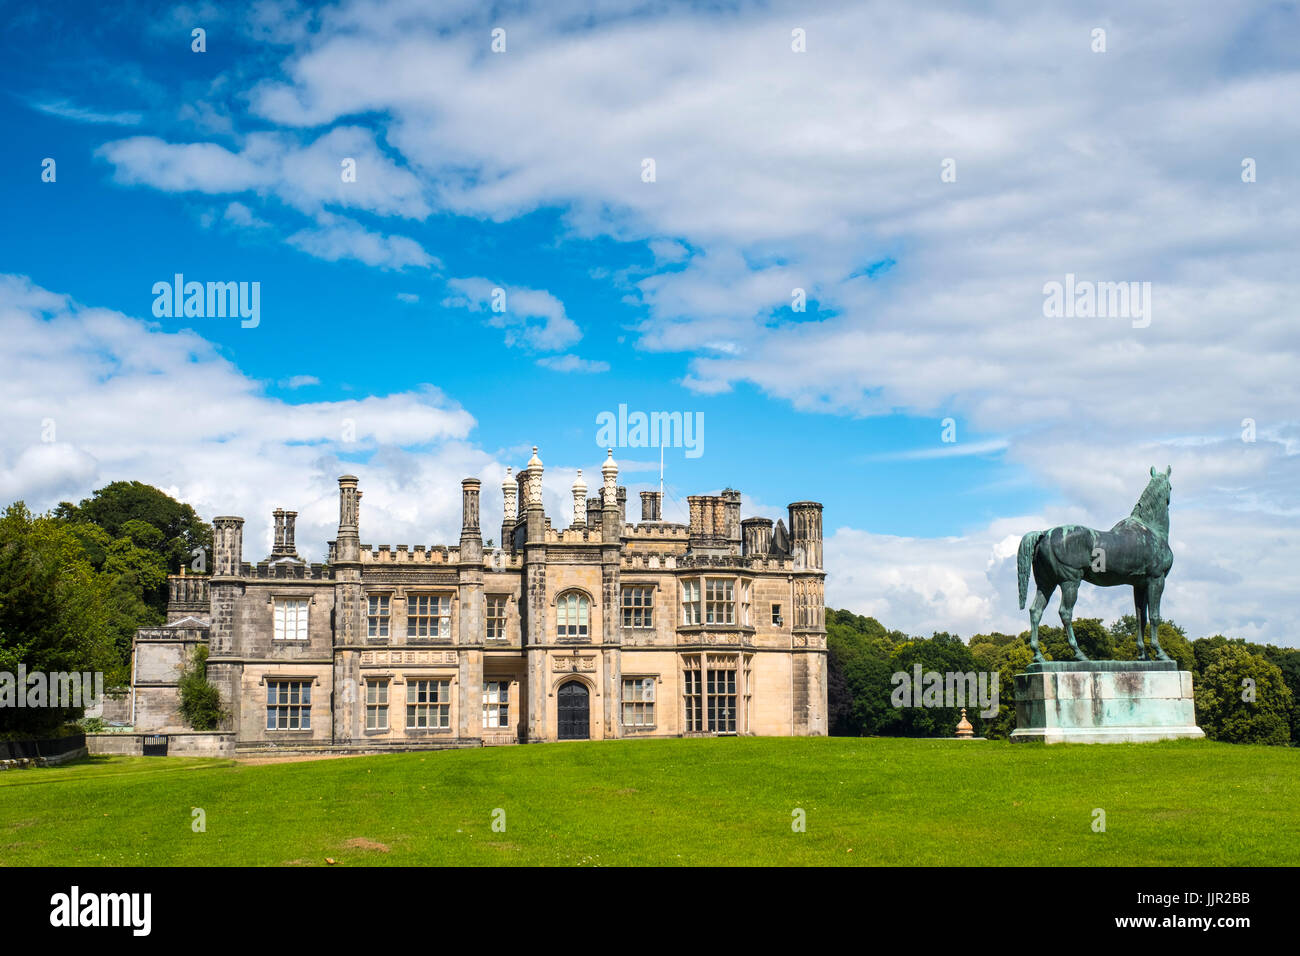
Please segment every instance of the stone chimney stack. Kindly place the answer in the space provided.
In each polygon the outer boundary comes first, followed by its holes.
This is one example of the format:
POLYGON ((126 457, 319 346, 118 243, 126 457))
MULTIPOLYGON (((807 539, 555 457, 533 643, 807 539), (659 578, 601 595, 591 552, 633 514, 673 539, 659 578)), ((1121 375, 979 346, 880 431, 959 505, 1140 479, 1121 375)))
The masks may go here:
POLYGON ((625 523, 626 519, 627 488, 624 486, 618 486, 616 495, 620 524, 625 523))
POLYGON ((727 488, 721 495, 689 496, 687 500, 689 509, 689 548, 700 553, 720 555, 741 553, 740 492, 727 488))
POLYGON ((576 478, 572 486, 573 504, 573 515, 572 528, 577 529, 585 529, 587 525, 586 498, 587 487, 582 477, 582 470, 578 469, 576 478))
POLYGON ((242 530, 244 519, 234 516, 221 516, 214 519, 214 556, 213 576, 239 576, 242 572, 242 530))
POLYGON ((500 546, 503 551, 512 547, 513 541, 513 531, 517 516, 517 482, 512 476, 512 468, 508 466, 502 483, 503 501, 503 515, 500 546))
POLYGON ((657 522, 662 520, 662 492, 654 491, 641 491, 640 495, 642 504, 641 520, 645 522, 657 522))
POLYGON ((722 535, 739 550, 742 541, 741 512, 741 491, 729 488, 723 491, 721 496, 723 505, 722 526, 722 535))
POLYGON ((359 514, 359 502, 362 496, 356 476, 346 475, 338 479, 340 499, 340 515, 336 543, 336 557, 338 563, 360 563, 359 514))
POLYGON ((588 529, 599 529, 601 525, 602 497, 598 495, 592 497, 588 497, 586 502, 587 514, 587 520, 586 525, 588 529))
POLYGON ((743 544, 742 553, 747 556, 766 556, 770 553, 773 524, 772 519, 755 517, 741 521, 742 528, 743 544))
POLYGON ((481 481, 476 478, 467 478, 462 481, 462 529, 460 541, 460 562, 481 565, 483 547, 480 523, 480 503, 481 481))
POLYGON ((462 481, 462 538, 467 534, 480 535, 480 499, 481 481, 476 478, 467 478, 462 481))
POLYGON ((287 511, 278 508, 273 511, 274 527, 273 546, 271 556, 272 560, 284 557, 296 557, 295 538, 295 523, 297 512, 287 511))

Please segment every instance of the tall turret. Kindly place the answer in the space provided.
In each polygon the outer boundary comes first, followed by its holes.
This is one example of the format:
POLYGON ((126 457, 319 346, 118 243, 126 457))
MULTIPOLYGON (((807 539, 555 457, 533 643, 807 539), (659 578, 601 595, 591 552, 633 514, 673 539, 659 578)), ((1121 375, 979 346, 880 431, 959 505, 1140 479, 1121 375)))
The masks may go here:
POLYGON ((543 499, 543 462, 539 459, 537 446, 533 446, 531 456, 521 475, 523 479, 521 487, 524 498, 521 504, 527 523, 527 541, 542 541, 545 531, 545 519, 543 499))
POLYGON ((823 568, 823 539, 822 518, 823 504, 811 501, 792 502, 788 507, 790 522, 790 549, 797 562, 802 558, 804 568, 820 570, 823 568))
POLYGON ((773 525, 772 519, 757 517, 741 521, 742 528, 743 546, 742 553, 747 556, 755 556, 766 557, 771 549, 773 525))
POLYGON ((582 478, 582 470, 578 469, 576 478, 572 486, 573 506, 573 513, 572 528, 577 529, 585 529, 587 525, 586 499, 587 487, 582 478))
POLYGON ((607 458, 601 467, 602 479, 602 534, 607 542, 617 542, 622 532, 622 513, 620 509, 618 480, 618 465, 612 456, 612 447, 607 452, 607 458))
POLYGON ((242 530, 245 519, 235 516, 220 516, 213 520, 214 530, 213 542, 214 546, 214 560, 213 575, 218 576, 238 576, 242 570, 242 530))

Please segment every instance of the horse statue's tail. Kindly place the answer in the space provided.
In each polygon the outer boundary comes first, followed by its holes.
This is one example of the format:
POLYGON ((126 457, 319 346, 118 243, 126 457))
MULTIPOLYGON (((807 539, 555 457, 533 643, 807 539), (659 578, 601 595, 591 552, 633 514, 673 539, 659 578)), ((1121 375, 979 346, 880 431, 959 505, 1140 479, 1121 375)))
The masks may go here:
POLYGON ((1034 531, 1023 536, 1019 546, 1017 561, 1019 596, 1019 609, 1024 609, 1026 603, 1028 584, 1034 551, 1039 540, 1045 532, 1039 531, 1034 531))

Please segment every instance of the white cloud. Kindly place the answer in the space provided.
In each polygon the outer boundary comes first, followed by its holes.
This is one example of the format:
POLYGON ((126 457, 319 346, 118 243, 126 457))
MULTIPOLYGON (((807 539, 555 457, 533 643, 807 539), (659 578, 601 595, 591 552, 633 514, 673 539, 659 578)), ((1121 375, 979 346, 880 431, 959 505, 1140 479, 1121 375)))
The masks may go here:
POLYGON ((320 379, 315 376, 309 375, 296 375, 282 380, 278 383, 280 387, 293 390, 303 387, 316 385, 320 385, 320 379))
MULTIPOLYGON (((239 514, 247 519, 245 559, 257 561, 267 553, 270 511, 279 505, 300 511, 298 542, 305 553, 320 561, 337 525, 337 476, 351 472, 361 477, 366 494, 362 520, 363 538, 379 542, 455 542, 460 526, 458 482, 470 474, 499 482, 504 467, 468 441, 475 418, 434 388, 352 400, 293 404, 271 397, 194 331, 163 332, 153 324, 103 309, 85 307, 17 276, 0 276, 0 333, 6 343, 6 374, 0 381, 0 397, 12 427, 0 432, 0 501, 22 500, 42 511, 64 499, 76 500, 112 480, 136 479, 170 490, 208 519, 218 514, 239 514)), ((485 512, 500 514, 499 501, 485 501, 485 512)))
MULTIPOLYGON (((1079 511, 998 519, 957 537, 920 538, 885 535, 839 527, 825 539, 828 605, 874 616, 887 627, 918 635, 947 630, 968 639, 978 632, 1020 633, 1028 628, 1028 612, 1018 608, 1016 549, 1023 533, 1070 521, 1107 529, 1131 511, 1130 505, 1098 514, 1079 511)), ((1175 560, 1162 601, 1162 616, 1181 625, 1192 639, 1216 634, 1299 647, 1288 613, 1278 613, 1294 603, 1294 563, 1300 560, 1300 539, 1294 519, 1282 525, 1264 515, 1247 516, 1179 503, 1175 496, 1170 541, 1175 560)), ((1099 617, 1108 623, 1133 611, 1133 595, 1130 587, 1101 588, 1083 584, 1076 604, 1074 617, 1099 617)), ((1049 606, 1043 621, 1059 627, 1059 590, 1049 606)))
POLYGON ((439 265, 438 260, 425 251, 420 244, 406 237, 394 235, 385 235, 368 230, 353 220, 322 212, 317 217, 317 225, 297 231, 285 239, 287 243, 315 257, 329 261, 354 259, 373 267, 398 270, 407 267, 427 268, 439 265))
POLYGON ((113 165, 115 181, 128 185, 145 185, 168 192, 233 193, 251 191, 263 196, 274 196, 299 211, 312 214, 327 206, 419 219, 431 212, 420 181, 411 171, 398 166, 382 154, 371 131, 355 126, 339 126, 305 144, 292 134, 269 132, 249 133, 238 152, 213 143, 170 143, 153 136, 139 136, 105 143, 96 153, 113 165), (355 178, 345 178, 345 161, 354 164, 355 178))
POLYGON ((506 330, 506 344, 510 346, 523 345, 543 351, 554 351, 568 347, 582 338, 581 330, 566 314, 563 302, 545 290, 500 285, 481 277, 451 278, 447 284, 455 294, 443 299, 444 307, 462 307, 474 312, 488 313, 488 325, 506 330))
POLYGON ((30 101, 28 105, 37 111, 64 119, 91 124, 105 124, 131 126, 139 125, 143 118, 141 113, 132 111, 104 112, 77 105, 67 100, 30 101))
POLYGON ((572 354, 567 354, 559 356, 549 356, 538 359, 536 364, 553 371, 565 373, 582 373, 586 374, 606 372, 610 368, 609 363, 602 361, 588 360, 572 354))
POLYGON ((249 207, 239 201, 232 201, 226 207, 223 214, 223 220, 231 225, 242 228, 257 229, 264 229, 271 228, 271 224, 255 215, 249 207))

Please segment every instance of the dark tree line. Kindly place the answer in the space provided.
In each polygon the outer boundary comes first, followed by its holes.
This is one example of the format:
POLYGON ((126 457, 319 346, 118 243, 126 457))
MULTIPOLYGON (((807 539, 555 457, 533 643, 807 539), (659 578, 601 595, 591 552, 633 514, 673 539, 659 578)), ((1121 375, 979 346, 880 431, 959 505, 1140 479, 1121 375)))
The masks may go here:
MULTIPOLYGON (((1027 630, 1018 635, 995 633, 974 635, 968 643, 949 633, 936 633, 928 638, 887 630, 877 619, 828 608, 826 614, 828 636, 830 732, 838 736, 952 737, 961 714, 958 708, 895 706, 893 674, 911 673, 918 662, 925 671, 998 674, 999 713, 986 719, 968 705, 967 715, 976 735, 1006 739, 1015 727, 1014 678, 1032 659, 1027 630)), ((1182 628, 1167 620, 1160 624, 1160 644, 1186 670, 1193 672, 1198 723, 1211 739, 1241 743, 1300 744, 1300 649, 1261 645, 1217 635, 1189 641, 1182 628)), ((1127 614, 1107 627, 1098 619, 1075 619, 1074 628, 1079 645, 1091 659, 1137 659, 1136 621, 1127 614)), ((1072 657, 1063 629, 1042 625, 1039 640, 1047 659, 1067 660, 1072 657)))

